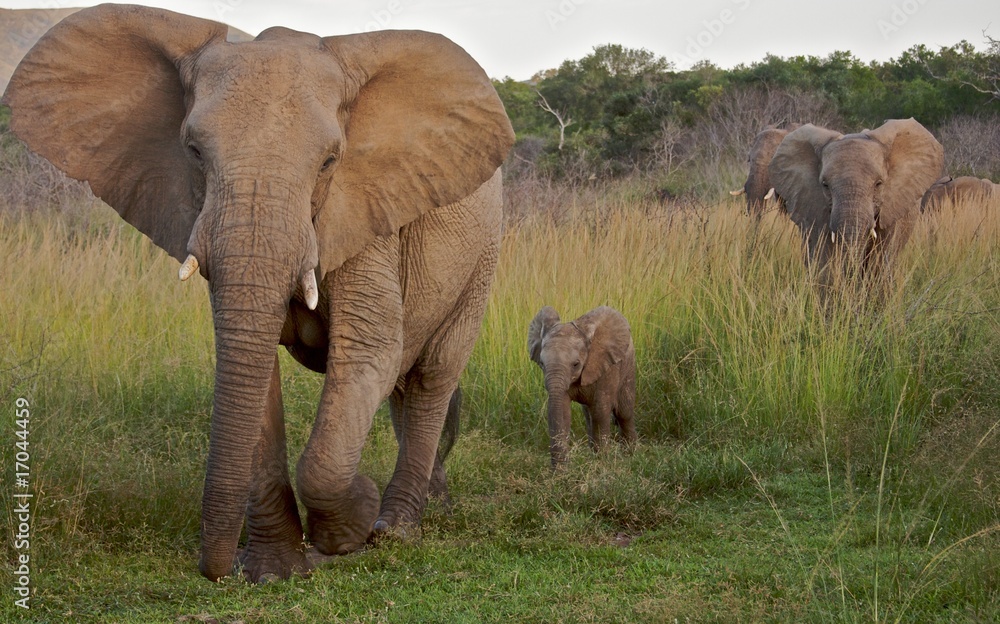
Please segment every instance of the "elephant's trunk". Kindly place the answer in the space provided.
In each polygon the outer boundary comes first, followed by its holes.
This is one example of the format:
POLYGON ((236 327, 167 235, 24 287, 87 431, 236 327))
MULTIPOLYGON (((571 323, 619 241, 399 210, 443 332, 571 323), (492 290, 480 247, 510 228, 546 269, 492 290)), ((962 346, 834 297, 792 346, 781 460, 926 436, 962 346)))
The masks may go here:
POLYGON ((771 189, 766 163, 762 165, 756 164, 752 165, 745 185, 745 194, 747 205, 747 214, 751 216, 761 217, 765 210, 765 197, 771 189))
POLYGON ((566 383, 546 376, 546 387, 548 395, 547 409, 548 413, 548 424, 550 439, 550 451, 552 468, 556 468, 563 464, 567 461, 571 422, 571 404, 566 383))
POLYGON ((231 573, 250 489, 253 452, 259 444, 269 385, 284 315, 273 310, 251 312, 237 302, 255 301, 260 292, 243 286, 225 294, 213 295, 217 364, 208 463, 203 497, 201 530, 202 546, 201 572, 212 581, 231 573))
POLYGON ((251 486, 253 455, 260 439, 279 339, 290 299, 295 292, 304 262, 308 262, 307 232, 302 228, 290 227, 289 205, 273 206, 256 193, 243 197, 235 197, 213 215, 207 257, 216 346, 216 375, 208 461, 202 507, 202 551, 200 569, 207 578, 214 580, 231 573, 251 486))
POLYGON ((862 266, 872 243, 872 233, 875 226, 875 205, 872 197, 855 189, 839 193, 834 193, 833 197, 830 226, 833 241, 838 249, 842 250, 844 259, 848 261, 850 266, 862 266))

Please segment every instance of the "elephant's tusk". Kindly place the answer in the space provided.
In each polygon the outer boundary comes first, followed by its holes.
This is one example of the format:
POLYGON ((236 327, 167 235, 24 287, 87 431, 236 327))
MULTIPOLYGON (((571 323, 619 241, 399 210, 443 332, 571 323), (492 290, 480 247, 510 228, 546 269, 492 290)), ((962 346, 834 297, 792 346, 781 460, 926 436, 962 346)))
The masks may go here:
POLYGON ((189 254, 184 262, 181 266, 178 273, 180 281, 185 281, 191 277, 199 268, 199 264, 197 259, 193 254, 189 254))
POLYGON ((870 231, 870 236, 872 240, 877 241, 877 234, 875 228, 873 227, 870 231))
POLYGON ((767 194, 762 198, 766 201, 769 200, 773 198, 775 194, 775 190, 774 187, 771 187, 767 194))
POLYGON ((315 310, 318 304, 318 288, 314 270, 308 270, 303 275, 301 279, 301 285, 305 302, 307 306, 310 310, 315 310))
POLYGON ((740 190, 736 190, 730 191, 730 195, 735 196, 739 196, 744 194, 745 193, 745 189, 738 189, 740 190))
POLYGON ((836 234, 835 232, 831 232, 831 242, 834 244, 836 244, 836 234))

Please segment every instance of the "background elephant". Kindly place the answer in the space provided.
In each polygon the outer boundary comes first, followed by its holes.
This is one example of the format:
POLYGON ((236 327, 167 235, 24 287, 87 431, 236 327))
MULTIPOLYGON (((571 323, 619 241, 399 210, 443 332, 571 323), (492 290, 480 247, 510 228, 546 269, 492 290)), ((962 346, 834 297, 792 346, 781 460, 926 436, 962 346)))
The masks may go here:
POLYGON ((543 369, 547 394, 551 460, 554 468, 566 462, 571 418, 571 400, 583 405, 590 444, 598 452, 609 440, 612 415, 626 445, 631 447, 636 441, 634 415, 636 375, 635 352, 628 322, 621 313, 607 306, 598 307, 573 321, 561 323, 558 313, 548 305, 540 310, 530 324, 528 332, 528 348, 531 359, 543 369))
POLYGON ((323 38, 282 28, 268 29, 251 42, 226 43, 227 26, 162 10, 124 5, 103 5, 75 13, 50 30, 20 62, 3 99, 12 109, 12 129, 28 146, 89 186, 126 220, 180 261, 182 280, 198 271, 209 281, 217 361, 201 528, 201 572, 213 580, 231 573, 245 515, 248 537, 241 561, 251 581, 307 571, 302 528, 288 474, 277 350, 281 343, 304 365, 327 374, 314 428, 297 467, 297 493, 307 509, 308 537, 322 554, 344 553, 361 547, 372 533, 419 523, 446 411, 479 330, 497 259, 502 205, 499 168, 515 136, 488 76, 462 49, 438 34, 400 31, 323 38), (361 451, 378 405, 389 395, 399 441, 398 462, 381 499, 373 481, 357 472, 361 451))
POLYGON ((783 128, 767 128, 756 135, 751 146, 748 157, 748 173, 746 181, 741 189, 729 192, 734 196, 744 195, 746 200, 746 214, 757 219, 761 218, 766 211, 768 202, 774 201, 780 209, 784 207, 784 203, 780 196, 777 196, 771 183, 768 166, 783 139, 790 132, 798 128, 801 124, 790 124, 783 128))
POLYGON ((940 175, 943 167, 943 148, 921 124, 912 119, 890 120, 878 128, 847 136, 809 123, 788 134, 780 145, 769 166, 769 174, 777 193, 784 197, 791 220, 798 225, 807 244, 809 260, 825 269, 832 249, 844 249, 847 257, 876 272, 907 242, 919 212, 919 199, 940 175))
POLYGON ((989 204, 996 203, 1000 198, 1000 185, 994 183, 989 179, 970 176, 962 176, 955 178, 945 175, 932 185, 923 196, 920 209, 924 213, 931 213, 939 210, 946 201, 954 204, 959 203, 979 201, 989 204))

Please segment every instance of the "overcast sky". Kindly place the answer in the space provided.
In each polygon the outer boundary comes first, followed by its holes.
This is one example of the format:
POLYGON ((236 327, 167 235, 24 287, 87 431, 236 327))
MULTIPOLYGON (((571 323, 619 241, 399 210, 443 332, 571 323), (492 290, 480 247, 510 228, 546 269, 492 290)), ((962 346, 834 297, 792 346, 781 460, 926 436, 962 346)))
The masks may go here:
MULTIPOLYGON (((985 48, 983 31, 1000 40, 1000 0, 698 0, 682 2, 655 2, 647 0, 215 0, 149 0, 146 4, 228 23, 254 35, 269 26, 280 25, 325 36, 385 28, 420 29, 443 33, 467 49, 493 78, 527 79, 539 70, 556 67, 564 60, 581 58, 599 44, 616 43, 633 48, 645 48, 674 62, 679 69, 686 69, 699 60, 709 60, 722 67, 757 61, 769 53, 785 57, 803 54, 824 56, 835 50, 848 50, 863 61, 887 60, 919 42, 934 49, 967 40, 981 50, 985 48)), ((5 8, 40 8, 84 6, 98 3, 68 0, 0 1, 5 8)))

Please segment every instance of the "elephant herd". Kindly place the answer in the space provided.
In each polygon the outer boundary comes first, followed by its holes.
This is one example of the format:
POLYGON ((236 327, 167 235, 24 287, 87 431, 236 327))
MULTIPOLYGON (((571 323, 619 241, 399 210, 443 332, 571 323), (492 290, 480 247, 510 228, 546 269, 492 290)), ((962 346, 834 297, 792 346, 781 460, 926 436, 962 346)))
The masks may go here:
POLYGON ((745 197, 747 214, 759 219, 771 203, 787 215, 799 228, 807 248, 807 260, 823 269, 835 252, 842 252, 876 275, 907 242, 920 214, 939 211, 946 202, 982 201, 991 204, 1000 201, 1000 186, 982 178, 943 176, 944 152, 940 143, 918 121, 911 119, 889 120, 877 129, 847 135, 812 124, 765 128, 753 139, 748 158, 749 171, 743 188, 729 193, 745 197))
MULTIPOLYGON (((226 25, 157 8, 107 4, 77 11, 49 30, 19 63, 3 96, 13 132, 32 150, 89 187, 124 219, 181 263, 179 277, 207 279, 215 334, 215 380, 202 506, 200 572, 213 582, 237 571, 254 583, 308 573, 316 558, 360 550, 377 535, 403 533, 420 524, 429 491, 446 492, 438 441, 457 423, 458 383, 481 327, 499 255, 502 217, 501 165, 514 141, 514 131, 489 77, 464 50, 442 36, 410 30, 324 37, 277 27, 266 30, 252 41, 228 42, 226 25), (292 482, 288 467, 278 348, 325 377, 314 425, 292 482), (397 463, 383 493, 358 467, 376 409, 387 398, 398 444, 397 463)), ((751 212, 772 199, 783 202, 805 235, 811 259, 823 262, 834 247, 856 247, 868 256, 901 247, 911 232, 923 194, 942 174, 942 148, 928 132, 914 120, 894 120, 877 129, 847 136, 810 125, 758 136, 746 189, 751 212)), ((606 306, 566 323, 548 306, 530 323, 529 356, 545 370, 553 464, 566 460, 570 399, 584 404, 589 437, 595 450, 608 442, 613 419, 626 445, 635 443, 635 351, 626 319, 606 306)), ((958 180, 940 186, 958 190, 958 180)))
MULTIPOLYGON (((1000 200, 1000 186, 979 178, 942 176, 944 153, 942 146, 925 127, 912 119, 888 120, 878 128, 848 135, 810 124, 765 129, 755 136, 748 155, 748 173, 743 188, 730 194, 745 197, 747 215, 760 219, 770 202, 778 206, 800 229, 806 251, 806 261, 817 269, 821 286, 829 286, 841 272, 830 269, 834 257, 849 262, 840 269, 856 269, 869 279, 884 275, 888 264, 909 239, 920 213, 940 210, 944 202, 1000 200)), ((635 357, 626 319, 618 312, 604 305, 568 323, 561 323, 557 311, 546 306, 533 318, 528 333, 529 357, 543 369, 548 402, 551 461, 555 468, 565 462, 571 400, 582 404, 591 447, 599 451, 609 439, 612 417, 626 446, 634 445, 635 357)))

